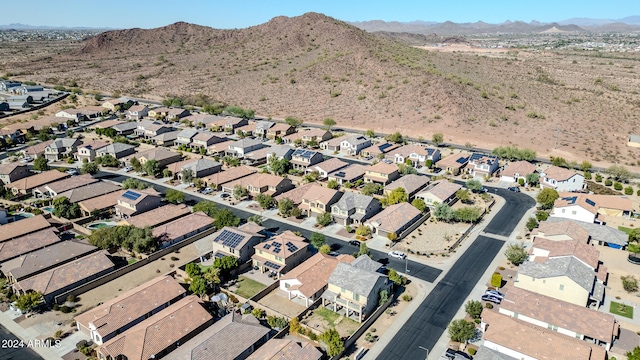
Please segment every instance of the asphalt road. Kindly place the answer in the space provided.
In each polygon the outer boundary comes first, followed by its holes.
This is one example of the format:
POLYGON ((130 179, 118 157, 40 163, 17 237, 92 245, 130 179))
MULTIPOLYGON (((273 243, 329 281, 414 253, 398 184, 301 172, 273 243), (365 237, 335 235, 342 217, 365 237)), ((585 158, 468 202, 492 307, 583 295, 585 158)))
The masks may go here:
POLYGON ((18 338, 10 332, 7 329, 0 325, 0 360, 42 360, 43 358, 36 354, 32 349, 25 347, 16 347, 18 338))
POLYGON ((505 204, 496 215, 489 224, 485 227, 484 232, 489 234, 493 234, 507 237, 511 234, 527 211, 536 205, 536 201, 531 197, 527 195, 507 190, 507 189, 487 187, 491 193, 497 194, 505 199, 505 204))

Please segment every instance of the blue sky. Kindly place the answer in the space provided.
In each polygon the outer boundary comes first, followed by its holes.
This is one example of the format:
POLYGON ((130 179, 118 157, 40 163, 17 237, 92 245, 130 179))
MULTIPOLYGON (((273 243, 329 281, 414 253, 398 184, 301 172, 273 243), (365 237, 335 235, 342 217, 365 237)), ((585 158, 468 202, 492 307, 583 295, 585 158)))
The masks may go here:
POLYGON ((158 27, 181 21, 219 28, 242 28, 263 23, 278 15, 295 16, 311 11, 318 12, 346 21, 384 20, 389 21, 411 21, 415 20, 434 21, 474 22, 480 20, 491 23, 498 23, 509 20, 553 22, 575 17, 583 17, 603 19, 615 19, 640 14, 640 1, 636 0, 440 0, 290 0, 129 0, 96 1, 92 0, 31 0, 27 2, 2 0, 0 24, 18 23, 34 25, 128 28, 134 27, 149 28, 158 27))

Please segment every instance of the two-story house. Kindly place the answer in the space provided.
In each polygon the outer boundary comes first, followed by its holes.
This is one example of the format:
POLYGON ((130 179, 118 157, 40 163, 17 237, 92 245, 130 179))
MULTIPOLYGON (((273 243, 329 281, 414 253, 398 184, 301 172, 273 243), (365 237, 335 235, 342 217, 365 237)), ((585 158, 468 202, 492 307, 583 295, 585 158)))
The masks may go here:
POLYGON ((290 134, 282 137, 283 143, 288 144, 292 144, 299 140, 304 143, 311 141, 315 141, 319 144, 325 141, 332 139, 333 137, 330 131, 323 129, 310 129, 308 130, 301 130, 297 132, 293 132, 290 134))
POLYGON ((276 124, 275 123, 275 122, 263 120, 259 121, 255 121, 255 127, 253 130, 254 135, 257 137, 262 138, 266 138, 267 136, 267 131, 276 124))
POLYGON ((316 216, 331 211, 331 206, 339 200, 342 195, 341 192, 321 186, 317 184, 315 184, 307 190, 301 198, 302 200, 299 206, 305 216, 316 216))
POLYGON ((266 145, 259 139, 253 138, 244 138, 233 142, 234 143, 229 144, 228 148, 225 152, 227 156, 230 156, 238 158, 244 158, 246 153, 248 153, 262 148, 266 145))
POLYGON ((186 289, 170 276, 166 275, 149 281, 75 317, 77 329, 89 336, 94 343, 100 345, 120 334, 186 296, 186 289))
POLYGON ((293 188, 293 185, 290 179, 266 173, 253 173, 253 174, 239 178, 235 180, 225 183, 222 187, 222 191, 228 193, 233 193, 233 189, 237 186, 247 189, 249 196, 254 197, 259 194, 265 194, 273 196, 276 196, 293 188))
POLYGON ((383 158, 388 154, 397 149, 400 145, 395 143, 391 143, 386 141, 381 141, 383 142, 374 143, 370 146, 362 150, 360 155, 373 158, 378 158, 382 157, 383 158))
POLYGON ((159 193, 150 188, 149 189, 139 190, 129 189, 118 198, 115 208, 116 216, 123 218, 130 217, 144 212, 159 207, 162 199, 159 193))
POLYGON ((285 159, 291 161, 294 150, 293 148, 287 145, 275 145, 270 147, 269 146, 266 157, 267 164, 271 158, 274 157, 279 160, 285 159))
POLYGON ((103 141, 96 140, 83 144, 78 147, 77 157, 79 161, 83 161, 85 159, 90 162, 94 161, 97 156, 97 150, 104 147, 108 145, 108 143, 103 141))
POLYGON ((50 161, 57 161, 66 156, 72 156, 76 151, 78 146, 82 143, 81 140, 74 138, 61 138, 55 140, 45 148, 44 154, 46 159, 50 161))
POLYGON ((517 183, 521 179, 526 182, 526 176, 536 172, 536 166, 528 161, 523 160, 519 161, 512 162, 505 166, 505 168, 500 172, 501 180, 502 181, 510 183, 517 183))
POLYGON ((210 132, 206 131, 199 131, 191 140, 191 147, 195 149, 204 149, 206 150, 212 145, 226 141, 226 138, 223 138, 216 136, 210 132))
POLYGON ((169 165, 168 169, 175 175, 173 176, 183 181, 183 171, 187 170, 191 172, 193 178, 202 178, 207 176, 222 171, 222 164, 213 160, 208 159, 204 158, 198 159, 191 159, 169 165))
POLYGON ((326 308, 358 322, 362 322, 377 308, 379 300, 380 292, 385 291, 389 292, 391 288, 391 281, 384 275, 379 272, 361 268, 353 265, 355 261, 349 264, 347 263, 339 262, 328 279, 328 287, 322 295, 322 305, 326 308))
POLYGON ((181 155, 177 153, 164 148, 153 148, 142 152, 136 153, 126 158, 126 162, 130 162, 133 157, 136 157, 143 166, 147 161, 156 160, 161 168, 163 168, 172 163, 177 162, 181 160, 181 155))
POLYGON ((174 122, 179 120, 190 115, 190 111, 185 109, 179 108, 170 108, 166 116, 166 120, 170 121, 174 121, 174 122))
POLYGON ((146 126, 145 127, 143 136, 147 139, 151 139, 160 135, 166 133, 174 131, 174 129, 172 126, 165 124, 159 124, 153 123, 146 126))
POLYGON ((112 156, 117 159, 123 158, 131 155, 135 153, 135 146, 133 145, 121 143, 113 143, 97 149, 95 152, 97 156, 101 157, 107 155, 112 156))
POLYGON ((340 144, 340 151, 348 155, 359 155, 362 150, 372 145, 371 139, 368 138, 362 135, 356 135, 343 139, 340 144))
POLYGON ((470 155, 466 154, 453 154, 442 159, 438 162, 437 167, 441 169, 450 174, 457 175, 468 165, 469 161, 470 155))
POLYGON ((382 161, 375 164, 368 166, 365 173, 364 178, 364 183, 377 183, 383 185, 383 186, 388 184, 399 178, 400 176, 398 168, 395 164, 390 164, 382 161))
POLYGON ((563 218, 591 223, 597 222, 600 223, 606 222, 606 217, 623 217, 630 216, 633 212, 632 200, 624 196, 602 195, 576 193, 560 192, 559 197, 554 203, 554 207, 551 213, 552 217, 563 218))
POLYGON ((130 120, 139 120, 147 116, 149 111, 148 107, 144 105, 134 105, 129 108, 126 113, 126 118, 130 120))
POLYGON ((438 149, 425 146, 421 144, 408 144, 410 145, 405 145, 390 152, 393 157, 393 161, 396 163, 403 163, 408 164, 414 167, 424 166, 427 161, 429 161, 433 164, 440 160, 441 154, 438 149))
POLYGON ((111 111, 115 111, 119 109, 121 109, 127 106, 131 106, 135 103, 134 102, 133 100, 126 98, 123 97, 115 99, 110 99, 104 102, 103 101, 102 107, 103 107, 111 111))
POLYGON ((363 178, 366 172, 367 166, 359 164, 352 164, 345 167, 332 172, 328 174, 328 180, 330 181, 334 180, 338 182, 338 184, 343 185, 347 183, 353 184, 357 181, 363 178))
POLYGON ((566 192, 583 190, 586 186, 584 182, 584 176, 575 172, 575 171, 555 166, 552 166, 547 169, 540 172, 540 188, 551 188, 557 191, 566 191, 566 192))
POLYGON ((253 267, 258 269, 262 272, 269 272, 277 278, 286 273, 300 264, 310 256, 309 246, 304 237, 299 236, 288 230, 254 246, 255 253, 252 257, 253 267))
POLYGON ((409 203, 405 202, 401 202, 387 207, 367 221, 365 225, 366 225, 372 229, 372 233, 387 238, 392 234, 399 236, 407 229, 420 219, 422 214, 419 210, 409 203))
POLYGON ((295 128, 285 123, 278 123, 268 129, 266 135, 267 138, 273 140, 277 138, 281 138, 294 132, 295 128))
POLYGON ((160 125, 163 123, 159 122, 145 119, 146 120, 142 120, 134 122, 127 122, 130 124, 135 124, 136 126, 134 130, 135 135, 142 137, 144 137, 146 132, 147 131, 145 130, 153 125, 160 125))
POLYGON ((381 205, 379 201, 372 197, 353 192, 346 192, 341 197, 338 202, 331 206, 331 214, 335 221, 343 225, 360 224, 364 222, 380 211, 381 205))
POLYGON ((30 175, 30 173, 27 165, 17 162, 0 165, 0 180, 3 185, 7 185, 15 181, 26 177, 30 175))
POLYGON ((302 149, 298 149, 293 152, 291 160, 292 168, 299 170, 305 170, 310 167, 325 160, 321 152, 316 151, 302 149))
POLYGON ((243 264, 250 260, 254 253, 254 247, 264 239, 264 235, 252 232, 243 231, 238 228, 228 227, 225 226, 213 235, 213 254, 214 258, 228 256, 232 256, 238 258, 240 264, 243 264))
POLYGON ((479 153, 473 153, 470 157, 467 166, 467 172, 474 177, 483 178, 486 176, 490 176, 497 171, 499 166, 499 162, 497 157, 492 155, 487 155, 479 153))
POLYGON ((184 145, 189 146, 192 142, 193 138, 198 134, 198 130, 191 128, 187 128, 182 130, 177 134, 177 137, 174 143, 177 145, 184 145))
POLYGON ((128 122, 123 122, 116 124, 110 127, 112 128, 116 131, 117 135, 125 136, 133 134, 138 128, 138 122, 132 121, 128 122))
POLYGON ((305 172, 307 174, 315 172, 318 174, 318 179, 326 179, 330 173, 332 173, 338 170, 346 167, 350 164, 341 160, 337 158, 331 158, 321 162, 315 165, 308 167, 305 172))
POLYGON ((236 129, 249 124, 248 120, 246 119, 228 116, 224 118, 224 125, 223 127, 225 132, 231 133, 235 133, 236 129))

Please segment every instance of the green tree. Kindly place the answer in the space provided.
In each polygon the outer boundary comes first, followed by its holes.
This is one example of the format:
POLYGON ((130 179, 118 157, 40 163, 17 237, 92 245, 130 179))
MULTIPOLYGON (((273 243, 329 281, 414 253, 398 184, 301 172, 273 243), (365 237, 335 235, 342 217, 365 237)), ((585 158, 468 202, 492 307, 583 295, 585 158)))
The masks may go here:
POLYGON ((454 212, 448 204, 441 203, 443 204, 441 204, 436 205, 436 206, 433 213, 434 217, 439 220, 447 222, 451 222, 454 218, 455 217, 454 212))
POLYGON ((338 190, 340 186, 337 180, 333 179, 328 181, 327 186, 329 189, 338 190))
POLYGON ((199 201, 193 208, 193 212, 197 212, 201 211, 208 215, 208 216, 213 217, 217 214, 218 210, 217 204, 211 201, 199 201))
POLYGON ((233 193, 234 198, 238 200, 245 199, 243 198, 247 197, 248 193, 247 189, 246 189, 239 184, 234 186, 233 193))
POLYGON ((291 216, 291 212, 294 207, 293 201, 288 198, 284 198, 278 201, 278 207, 279 213, 282 217, 287 218, 291 216))
POLYGON ((285 121, 288 125, 293 127, 296 128, 302 125, 303 121, 304 120, 297 119, 292 117, 288 117, 284 119, 286 120, 285 121))
POLYGON ((532 217, 527 220, 526 227, 529 231, 531 231, 537 227, 538 227, 538 221, 533 217, 532 217))
POLYGON ((257 224, 258 225, 262 225, 262 220, 263 220, 261 216, 256 214, 249 217, 247 219, 248 222, 253 222, 257 224))
POLYGON ((289 323, 289 329, 290 333, 295 334, 299 333, 302 329, 302 328, 297 317, 292 317, 289 323))
POLYGON ((448 333, 452 341, 464 343, 471 339, 475 336, 475 323, 467 321, 463 319, 459 319, 451 322, 448 328, 448 333))
POLYGON ((465 185, 467 189, 468 189, 475 192, 480 190, 481 188, 482 190, 482 184, 479 180, 473 179, 469 180, 468 180, 465 185))
POLYGON ((395 132, 395 133, 387 135, 384 139, 390 142, 398 143, 398 144, 403 142, 405 140, 400 132, 395 132))
POLYGON ((225 277, 229 275, 231 271, 235 269, 239 266, 239 262, 237 257, 232 256, 227 256, 220 258, 216 258, 214 261, 213 267, 219 269, 221 276, 225 277))
POLYGON ((285 158, 279 159, 275 156, 271 156, 268 161, 269 169, 274 172, 275 175, 281 175, 285 174, 289 171, 290 167, 290 162, 286 159, 285 158))
POLYGON ((513 264, 517 266, 523 263, 527 259, 528 255, 527 251, 522 244, 510 244, 505 251, 505 255, 509 261, 513 264))
POLYGON ((628 351, 625 356, 627 357, 627 360, 640 360, 640 346, 636 346, 632 351, 628 351))
POLYGON ((584 160, 580 165, 580 167, 581 171, 586 172, 591 170, 592 166, 592 164, 588 161, 584 160))
POLYGON ((64 197, 55 198, 53 201, 54 210, 53 214, 58 217, 69 219, 74 219, 80 217, 81 213, 80 209, 77 203, 71 203, 68 198, 64 197))
POLYGON ((274 204, 275 203, 273 197, 270 195, 262 193, 255 196, 255 199, 258 203, 262 209, 270 209, 274 204))
POLYGON ((316 217, 316 223, 322 226, 326 226, 332 223, 333 219, 331 213, 327 212, 321 214, 316 217))
POLYGON ((189 287, 189 291, 190 291, 194 294, 200 296, 204 295, 206 292, 206 283, 204 279, 200 276, 195 276, 197 277, 192 278, 189 287))
POLYGON ((539 174, 537 173, 530 173, 532 174, 527 174, 525 177, 526 183, 530 186, 534 186, 538 184, 539 182, 539 174))
POLYGON ((215 215, 214 225, 219 229, 220 229, 226 226, 232 227, 236 227, 241 223, 241 219, 234 214, 231 210, 226 209, 222 209, 217 211, 215 215))
POLYGON ((327 354, 330 356, 336 356, 344 351, 344 343, 341 338, 337 330, 330 328, 323 333, 320 338, 323 343, 327 346, 327 354))
POLYGON ((361 224, 356 230, 355 232, 356 234, 357 235, 365 237, 369 237, 371 234, 371 228, 363 224, 361 224))
POLYGON ((46 158, 42 157, 39 157, 35 159, 33 163, 33 169, 36 171, 45 171, 49 170, 48 160, 46 158))
POLYGON ((323 245, 317 250, 321 253, 326 255, 330 253, 331 252, 331 248, 330 245, 326 244, 324 245, 323 245))
POLYGON ((50 134, 51 132, 51 128, 49 127, 44 127, 39 130, 37 135, 35 136, 41 141, 46 141, 50 139, 51 138, 50 134))
POLYGON ((620 165, 613 165, 606 169, 605 173, 606 173, 613 177, 615 180, 624 182, 628 181, 631 177, 631 174, 624 166, 620 165))
POLYGON ((403 276, 395 270, 393 269, 389 269, 388 276, 389 280, 393 282, 394 284, 398 286, 405 285, 408 281, 406 277, 403 276))
POLYGON ((443 134, 441 133, 434 133, 432 136, 432 142, 438 147, 443 143, 444 139, 443 134))
POLYGON ((106 154, 101 157, 100 158, 100 164, 105 167, 117 167, 121 164, 120 163, 115 157, 109 154, 106 154))
POLYGON ((311 235, 310 239, 310 243, 315 249, 319 249, 326 244, 326 239, 324 235, 320 233, 314 232, 311 235))
POLYGON ((466 313, 474 319, 478 319, 483 311, 483 307, 481 302, 480 301, 470 300, 465 305, 465 309, 466 313))
POLYGON ((42 303, 42 293, 40 292, 29 291, 24 294, 20 295, 17 300, 15 305, 20 311, 26 312, 32 309, 41 303, 42 303))
POLYGON ((194 277, 202 275, 201 267, 197 264, 192 262, 185 265, 185 271, 190 278, 194 278, 194 277))
POLYGON ((130 163, 135 172, 142 172, 142 165, 139 160, 135 157, 133 157, 130 159, 130 163))
POLYGON ((389 294, 388 290, 381 290, 379 293, 379 306, 381 306, 387 302, 389 298, 389 294))
POLYGON ((412 202, 412 205, 421 212, 425 212, 425 211, 427 208, 426 204, 423 199, 419 198, 415 198, 412 202))
POLYGON ((166 178, 170 178, 174 176, 173 175, 172 171, 166 168, 162 170, 162 177, 166 178))
POLYGON ((83 164, 81 170, 83 172, 81 173, 94 175, 95 174, 99 171, 98 164, 94 162, 88 162, 83 164))
POLYGON ((168 202, 176 204, 185 202, 185 195, 183 192, 173 189, 167 189, 165 196, 165 198, 168 202))
POLYGON ((257 319, 261 319, 264 317, 265 313, 264 309, 256 308, 250 313, 257 319))
POLYGON ((330 128, 336 125, 336 121, 330 118, 325 118, 323 122, 324 127, 328 130, 332 129, 330 128))
POLYGON ((375 136, 375 131, 372 129, 368 129, 367 131, 366 129, 365 136, 369 138, 374 138, 375 136))
POLYGON ((542 208, 545 209, 550 209, 553 207, 555 200, 559 198, 559 195, 557 191, 553 189, 549 188, 544 188, 537 196, 536 198, 538 202, 539 203, 540 203, 542 208))
POLYGON ((405 189, 401 187, 398 187, 390 192, 388 196, 386 196, 383 200, 387 205, 391 205, 398 204, 402 202, 407 202, 408 198, 408 194, 407 194, 405 189))
POLYGON ((303 214, 301 209, 299 207, 295 207, 291 209, 290 216, 291 216, 297 219, 301 218, 303 214))
POLYGON ((459 189, 461 190, 456 191, 455 195, 460 201, 464 203, 468 203, 470 201, 471 197, 471 196, 468 190, 464 189, 459 189))
POLYGON ((361 191, 362 194, 368 196, 372 195, 377 194, 381 191, 381 185, 374 183, 368 183, 363 186, 363 187, 361 191))
POLYGON ((371 256, 371 252, 367 245, 364 241, 361 241, 359 247, 359 251, 353 256, 356 257, 356 258, 363 255, 370 256, 371 256))
POLYGON ((133 189, 142 190, 148 188, 148 184, 139 180, 135 178, 129 178, 124 181, 123 181, 122 185, 123 189, 133 189))
POLYGON ((465 206, 454 211, 454 218, 456 221, 469 223, 473 223, 477 222, 480 218, 482 214, 481 209, 477 207, 473 206, 465 206))
POLYGON ((157 160, 153 159, 145 162, 143 166, 143 171, 147 173, 149 175, 155 177, 159 177, 161 173, 161 169, 160 164, 157 160))
POLYGON ((194 171, 191 169, 183 169, 180 173, 182 180, 183 183, 187 183, 188 184, 192 182, 195 176, 194 171))
POLYGON ((569 167, 567 160, 561 157, 551 157, 550 160, 551 160, 551 164, 555 166, 567 168, 569 167))

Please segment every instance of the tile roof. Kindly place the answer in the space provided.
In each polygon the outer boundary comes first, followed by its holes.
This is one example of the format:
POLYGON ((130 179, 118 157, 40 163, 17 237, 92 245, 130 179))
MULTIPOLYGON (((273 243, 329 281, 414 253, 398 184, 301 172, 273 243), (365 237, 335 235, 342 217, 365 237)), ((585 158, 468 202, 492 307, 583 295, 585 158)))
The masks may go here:
POLYGON ((129 113, 135 112, 139 112, 144 110, 147 109, 149 109, 144 105, 132 105, 128 110, 129 113))
POLYGON ((213 220, 203 212, 199 212, 193 213, 168 223, 154 228, 152 232, 154 238, 159 239, 164 242, 173 240, 186 235, 195 231, 209 227, 211 227, 213 220))
POLYGON ((241 185, 244 189, 245 188, 250 185, 253 187, 261 188, 265 186, 274 187, 278 185, 286 179, 283 177, 271 174, 265 173, 255 173, 244 177, 240 178, 224 184, 225 188, 226 187, 232 188, 237 185, 241 185))
POLYGON ((12 173, 16 168, 21 167, 27 168, 27 165, 23 164, 19 162, 14 162, 12 163, 4 164, 0 164, 0 174, 3 175, 8 175, 12 173))
POLYGON ((430 181, 430 178, 426 176, 422 176, 414 174, 409 174, 403 176, 389 184, 384 187, 384 190, 392 191, 397 188, 404 188, 407 194, 411 194, 422 189, 428 185, 430 181))
POLYGON ((558 181, 563 181, 567 180, 576 175, 576 172, 572 170, 563 168, 556 166, 551 166, 547 169, 542 171, 544 177, 558 181))
POLYGON ((155 148, 134 154, 131 156, 138 158, 145 158, 146 160, 150 160, 154 159, 159 161, 175 157, 179 157, 179 154, 164 148, 155 148))
POLYGON ((213 138, 216 138, 222 140, 222 139, 217 137, 217 136, 210 132, 203 131, 199 131, 193 138, 192 140, 197 141, 207 142, 209 140, 213 138))
POLYGON ((154 141, 159 142, 165 142, 169 141, 176 140, 178 135, 179 131, 170 131, 157 135, 151 139, 154 141))
POLYGON ((124 123, 124 121, 116 120, 104 120, 106 121, 102 121, 93 125, 92 126, 96 128, 110 128, 110 127, 124 123))
POLYGON ((135 205, 140 202, 145 198, 149 196, 160 197, 160 195, 155 189, 151 188, 147 188, 142 190, 132 189, 126 189, 125 193, 128 192, 140 195, 135 199, 131 199, 127 197, 121 196, 117 199, 117 201, 135 205))
POLYGON ((170 276, 166 275, 149 281, 126 292, 110 300, 75 317, 74 320, 88 328, 90 323, 94 325, 101 337, 113 333, 155 309, 169 302, 186 294, 186 289, 170 276))
POLYGON ((345 141, 349 143, 350 146, 356 146, 360 144, 363 144, 367 142, 372 141, 366 137, 362 135, 355 135, 348 137, 345 139, 343 139, 343 143, 345 141))
POLYGON ((68 190, 74 189, 83 186, 98 182, 99 180, 95 178, 90 174, 82 174, 84 175, 75 176, 58 181, 50 183, 38 188, 37 190, 43 193, 50 191, 56 194, 59 194, 68 190))
POLYGON ((341 135, 343 136, 336 137, 326 141, 327 142, 323 142, 327 145, 325 146, 339 147, 342 141, 346 139, 347 137, 347 135, 341 135))
POLYGON ((371 156, 376 156, 376 155, 388 153, 398 148, 399 146, 398 144, 392 143, 385 141, 379 143, 375 143, 368 147, 362 150, 362 151, 367 152, 371 154, 371 156))
POLYGON ((76 257, 85 255, 98 249, 98 248, 92 245, 78 241, 70 240, 72 241, 62 241, 2 263, 0 265, 0 270, 5 274, 11 273, 13 277, 19 280, 39 271, 64 263, 76 257))
POLYGON ((40 291, 44 295, 51 294, 81 281, 85 281, 87 278, 103 272, 114 267, 113 263, 108 256, 106 251, 102 250, 67 263, 52 269, 28 278, 22 280, 17 283, 18 287, 25 291, 31 290, 36 291, 40 291))
POLYGON ((190 336, 195 331, 212 321, 212 316, 202 307, 201 302, 197 297, 192 295, 184 298, 169 307, 164 309, 105 343, 97 349, 99 353, 116 358, 121 354, 129 359, 148 359, 184 338, 190 336))
POLYGON ((196 161, 198 159, 194 158, 188 158, 184 160, 183 160, 167 165, 167 167, 165 167, 173 173, 171 174, 176 174, 180 173, 183 169, 184 166, 191 163, 196 161))
POLYGON ((359 269, 368 271, 372 272, 376 272, 380 270, 384 265, 376 261, 375 261, 368 256, 359 256, 354 260, 350 262, 351 266, 359 269))
POLYGON ((225 226, 212 235, 213 238, 213 242, 236 249, 240 249, 244 247, 251 238, 256 236, 263 237, 262 235, 254 233, 243 231, 237 228, 225 226), (233 246, 224 244, 225 240, 227 240, 227 235, 230 233, 239 235, 243 238, 233 244, 233 246))
POLYGON ((377 163, 372 165, 366 168, 366 171, 374 172, 376 173, 387 174, 387 175, 398 171, 398 167, 394 164, 389 164, 381 161, 377 163))
POLYGON ((273 338, 263 345, 255 352, 248 357, 247 360, 322 360, 323 354, 310 343, 305 341, 300 342, 300 341, 289 339, 279 339, 273 338))
POLYGON ((343 161, 338 158, 331 158, 329 159, 316 164, 311 167, 312 170, 318 169, 323 171, 327 173, 330 173, 336 171, 345 167, 349 165, 349 163, 343 161))
POLYGON ((452 168, 456 168, 458 169, 466 166, 469 160, 469 154, 455 154, 446 157, 438 161, 437 166, 443 169, 452 168))
POLYGON ((66 191, 58 194, 57 198, 63 197, 67 197, 71 203, 76 203, 85 200, 93 198, 116 191, 121 190, 121 186, 120 186, 106 182, 97 182, 91 184, 66 191))
POLYGON ((190 213, 190 209, 184 204, 168 204, 131 217, 118 223, 118 225, 132 225, 139 228, 150 227, 152 228, 190 213))
POLYGON ((572 206, 576 205, 594 214, 597 214, 599 209, 602 208, 613 209, 627 211, 633 211, 632 201, 628 198, 623 196, 603 195, 564 192, 560 192, 559 197, 554 203, 554 208, 559 208, 572 206))
POLYGON ((222 152, 229 149, 229 146, 233 144, 236 141, 229 139, 227 139, 220 142, 208 146, 208 149, 212 152, 222 152))
POLYGON ((238 225, 238 229, 244 232, 256 234, 262 236, 262 230, 263 232, 266 228, 255 223, 256 222, 249 221, 239 226, 238 225))
POLYGON ((607 351, 602 347, 543 328, 500 314, 495 311, 485 309, 482 313, 482 321, 489 325, 484 333, 485 347, 487 341, 499 345, 516 352, 538 359, 562 359, 585 360, 605 360, 607 351))
POLYGON ((0 262, 31 252, 61 241, 54 228, 48 228, 17 237, 8 241, 0 242, 0 262))
POLYGON ((406 202, 402 202, 402 203, 391 205, 386 208, 368 220, 368 224, 375 224, 377 228, 386 232, 392 232, 397 233, 404 227, 405 227, 420 216, 421 212, 412 205, 406 202))
POLYGON ((367 166, 360 164, 352 164, 350 165, 328 174, 328 177, 333 178, 339 178, 345 181, 349 181, 356 178, 361 177, 366 173, 367 166))
POLYGON ((292 127, 288 124, 284 123, 278 123, 268 129, 268 133, 274 132, 272 133, 274 133, 278 131, 286 131, 292 127))
POLYGON ((195 129, 191 128, 181 130, 178 134, 177 137, 182 138, 191 139, 199 132, 195 129))
POLYGON ((329 202, 336 197, 336 194, 341 194, 339 191, 325 187, 317 185, 309 188, 302 196, 302 200, 307 200, 311 202, 318 202, 325 205, 330 205, 329 202))
POLYGON ((275 156, 279 158, 285 156, 288 152, 293 152, 293 148, 287 145, 275 145, 265 148, 267 150, 267 154, 275 154, 275 156))
POLYGON ((248 137, 232 142, 234 143, 230 144, 230 148, 237 148, 244 149, 258 145, 259 145, 263 144, 261 140, 256 138, 248 138, 248 137))
POLYGON ((306 242, 304 237, 298 236, 289 230, 287 230, 282 233, 254 246, 254 250, 260 250, 286 259, 295 254, 301 252, 306 251, 309 244, 306 242))
POLYGON ((585 243, 589 242, 589 233, 575 221, 571 221, 560 218, 549 217, 546 221, 540 222, 538 228, 531 233, 535 236, 540 234, 546 237, 565 235, 574 240, 578 240, 585 243), (559 219, 559 221, 555 221, 555 219, 559 219))
POLYGON ((241 355, 254 345, 264 340, 268 336, 270 329, 260 324, 261 323, 250 314, 241 315, 235 312, 231 312, 184 344, 174 351, 168 354, 164 359, 171 360, 232 360, 245 358, 241 355))
POLYGON ((135 146, 133 145, 121 143, 113 143, 97 149, 98 152, 103 153, 116 154, 135 148, 135 146))
POLYGON ((45 219, 43 215, 38 215, 31 217, 3 225, 0 225, 0 242, 8 240, 22 236, 29 233, 41 230, 46 228, 51 227, 51 224, 45 219))
POLYGON ((617 336, 617 331, 616 320, 613 315, 563 301, 515 287, 511 287, 506 293, 500 307, 505 310, 511 311, 523 316, 537 320, 579 333, 593 339, 597 339, 604 342, 611 343, 613 338, 617 336))
POLYGON ((246 166, 240 166, 213 174, 203 178, 207 184, 214 184, 218 186, 222 185, 240 178, 253 174, 258 171, 254 169, 246 166))
POLYGON ((35 155, 44 153, 45 148, 50 145, 54 141, 52 140, 49 140, 33 145, 22 150, 26 155, 35 155))
POLYGON ((518 161, 509 163, 504 169, 501 173, 502 176, 508 176, 513 177, 517 174, 520 176, 525 176, 532 173, 536 171, 536 165, 524 160, 522 161, 518 161))
POLYGON ((594 223, 590 223, 574 220, 555 217, 549 217, 545 222, 541 222, 540 225, 544 223, 554 223, 567 222, 575 224, 586 231, 593 241, 600 241, 620 245, 628 245, 628 235, 623 231, 599 224, 594 223))
POLYGON ((117 204, 117 200, 127 191, 125 190, 119 190, 117 191, 111 192, 103 195, 84 200, 78 203, 81 209, 85 211, 90 213, 94 210, 101 210, 113 207, 117 204))
POLYGON ((418 195, 429 193, 442 201, 443 201, 453 196, 456 192, 462 188, 462 186, 458 184, 451 182, 447 180, 442 180, 438 182, 430 185, 422 192, 418 195))
POLYGON ((306 298, 310 297, 327 286, 327 282, 330 276, 339 262, 350 263, 355 260, 353 256, 349 255, 342 255, 335 257, 321 253, 317 253, 284 275, 281 280, 297 279, 301 283, 297 290, 301 292, 306 298))
POLYGON ((574 240, 554 241, 542 238, 535 238, 530 253, 533 258, 532 261, 537 261, 534 259, 538 257, 545 258, 550 258, 572 256, 577 258, 591 267, 595 270, 598 268, 600 252, 594 247, 578 240, 574 240))
POLYGON ((302 201, 304 195, 308 192, 312 190, 321 188, 322 186, 316 183, 308 183, 294 188, 288 191, 282 193, 274 197, 274 199, 276 202, 280 201, 285 198, 291 199, 294 205, 299 205, 302 201))
POLYGON ((354 292, 354 293, 368 297, 374 289, 376 284, 380 278, 386 278, 386 276, 381 273, 363 270, 346 263, 339 262, 327 281, 330 284, 354 292))
POLYGON ((78 149, 82 149, 85 148, 91 150, 96 150, 104 147, 108 145, 109 145, 109 143, 104 141, 97 140, 93 140, 88 142, 81 144, 83 145, 78 146, 78 149))
POLYGON ((589 293, 591 294, 594 288, 595 276, 594 270, 584 263, 573 257, 558 257, 556 258, 550 258, 543 262, 531 261, 526 261, 519 266, 518 274, 529 276, 537 279, 552 278, 562 276, 566 276, 589 293))
POLYGON ((361 209, 365 209, 373 202, 378 202, 378 200, 370 196, 365 195, 353 192, 345 192, 338 202, 333 205, 337 207, 342 210, 361 209))
POLYGON ((112 126, 110 127, 114 129, 117 131, 128 131, 133 130, 137 128, 139 124, 138 122, 133 121, 131 122, 123 122, 112 126))
POLYGON ((25 191, 36 188, 43 185, 62 179, 70 177, 71 175, 67 173, 61 172, 57 170, 50 170, 44 172, 32 175, 15 181, 11 183, 10 187, 20 190, 25 191))

